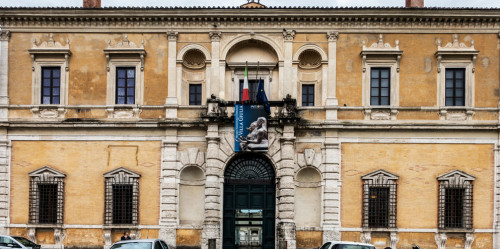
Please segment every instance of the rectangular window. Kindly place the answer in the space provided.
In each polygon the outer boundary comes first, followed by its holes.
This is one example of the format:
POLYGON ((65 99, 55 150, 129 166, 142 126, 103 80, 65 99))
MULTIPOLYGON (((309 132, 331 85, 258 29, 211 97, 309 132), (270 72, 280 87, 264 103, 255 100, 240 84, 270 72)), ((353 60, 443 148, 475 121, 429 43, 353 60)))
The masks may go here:
POLYGON ((446 68, 445 77, 445 106, 465 106, 465 68, 446 68))
POLYGON ((202 91, 202 85, 200 84, 190 84, 189 87, 189 105, 201 105, 202 91))
POLYGON ((390 105, 390 68, 371 68, 370 89, 370 105, 390 105))
POLYGON ((133 218, 132 208, 133 206, 133 185, 129 184, 115 184, 112 186, 113 196, 113 224, 132 224, 133 218))
POLYGON ((58 189, 58 184, 38 184, 39 206, 39 224, 57 224, 57 217, 58 189))
POLYGON ((388 227, 389 223, 389 188, 385 187, 369 187, 368 214, 368 223, 369 227, 388 227))
POLYGON ((314 84, 303 84, 302 87, 302 106, 314 106, 314 84))
POLYGON ((41 67, 42 75, 42 85, 41 104, 60 104, 60 67, 41 67))
POLYGON ((135 104, 135 86, 136 74, 135 67, 116 67, 116 93, 115 98, 116 104, 135 104))
POLYGON ((464 212, 463 208, 464 206, 464 202, 465 188, 446 188, 445 191, 445 195, 444 226, 447 228, 464 228, 463 223, 463 218, 464 212))
MULTIPOLYGON (((251 101, 255 101, 257 92, 258 90, 258 80, 256 79, 249 80, 251 79, 248 80, 249 90, 249 100, 251 101)), ((239 98, 241 101, 243 93, 243 88, 244 80, 240 80, 240 85, 239 98)))

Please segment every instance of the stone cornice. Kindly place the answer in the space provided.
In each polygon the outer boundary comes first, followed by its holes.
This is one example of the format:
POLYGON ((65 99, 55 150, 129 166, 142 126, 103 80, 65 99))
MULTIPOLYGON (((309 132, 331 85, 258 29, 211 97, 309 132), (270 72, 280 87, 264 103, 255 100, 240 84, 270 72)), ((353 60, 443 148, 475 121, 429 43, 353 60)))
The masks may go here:
POLYGON ((463 28, 472 30, 500 28, 500 9, 448 9, 360 8, 344 8, 332 9, 320 8, 316 9, 300 8, 290 8, 280 9, 276 8, 264 9, 196 9, 154 8, 150 9, 136 8, 109 8, 90 10, 86 9, 28 8, 5 8, 0 14, 0 24, 3 29, 18 30, 55 27, 59 29, 80 28, 104 29, 108 27, 134 29, 160 29, 166 26, 183 29, 190 28, 206 29, 216 24, 227 29, 252 26, 266 28, 280 26, 294 28, 299 26, 335 29, 411 28, 415 31, 419 29, 458 29, 463 28))

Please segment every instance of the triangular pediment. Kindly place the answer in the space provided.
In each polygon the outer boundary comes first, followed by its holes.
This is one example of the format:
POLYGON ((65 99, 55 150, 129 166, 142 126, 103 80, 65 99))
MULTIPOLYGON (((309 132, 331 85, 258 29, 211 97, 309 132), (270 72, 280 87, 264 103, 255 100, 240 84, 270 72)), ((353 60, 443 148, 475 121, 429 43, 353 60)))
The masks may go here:
POLYGON ((141 175, 137 173, 122 167, 115 169, 104 174, 104 177, 107 178, 114 178, 118 176, 126 176, 130 178, 139 178, 141 175))
POLYGON ((396 175, 381 169, 380 169, 368 174, 367 174, 363 176, 362 177, 363 180, 368 180, 380 178, 385 178, 389 180, 397 180, 399 177, 396 175))
POLYGON ((266 6, 262 4, 259 3, 261 2, 254 2, 254 0, 252 0, 247 3, 240 6, 242 8, 266 8, 266 6))
POLYGON ((29 174, 30 177, 51 176, 50 177, 62 178, 67 177, 65 176, 67 175, 62 172, 47 166, 45 166, 41 168, 31 172, 29 174))
POLYGON ((451 181, 456 182, 471 181, 475 180, 475 177, 462 171, 458 170, 454 170, 454 171, 449 172, 439 176, 437 178, 438 181, 451 181))

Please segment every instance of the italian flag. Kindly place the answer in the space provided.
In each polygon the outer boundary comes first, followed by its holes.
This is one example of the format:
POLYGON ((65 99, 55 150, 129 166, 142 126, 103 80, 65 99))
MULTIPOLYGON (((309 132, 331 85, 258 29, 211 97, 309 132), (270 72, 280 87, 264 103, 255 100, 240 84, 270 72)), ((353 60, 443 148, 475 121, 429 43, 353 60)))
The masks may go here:
POLYGON ((244 81, 243 86, 243 90, 242 97, 241 101, 249 101, 249 89, 248 82, 247 67, 245 67, 244 81))

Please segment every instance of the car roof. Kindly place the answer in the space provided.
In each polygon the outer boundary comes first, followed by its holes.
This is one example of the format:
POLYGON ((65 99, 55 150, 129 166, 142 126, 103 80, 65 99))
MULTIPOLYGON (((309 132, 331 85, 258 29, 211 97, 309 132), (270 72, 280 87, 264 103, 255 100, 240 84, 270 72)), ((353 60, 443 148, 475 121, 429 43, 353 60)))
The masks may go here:
POLYGON ((123 240, 115 242, 115 244, 125 243, 136 242, 153 242, 161 240, 159 239, 135 239, 133 240, 123 240))
POLYGON ((354 245, 371 246, 375 246, 371 244, 362 243, 360 242, 344 241, 329 241, 324 244, 328 243, 332 243, 333 245, 338 244, 349 244, 354 245))

